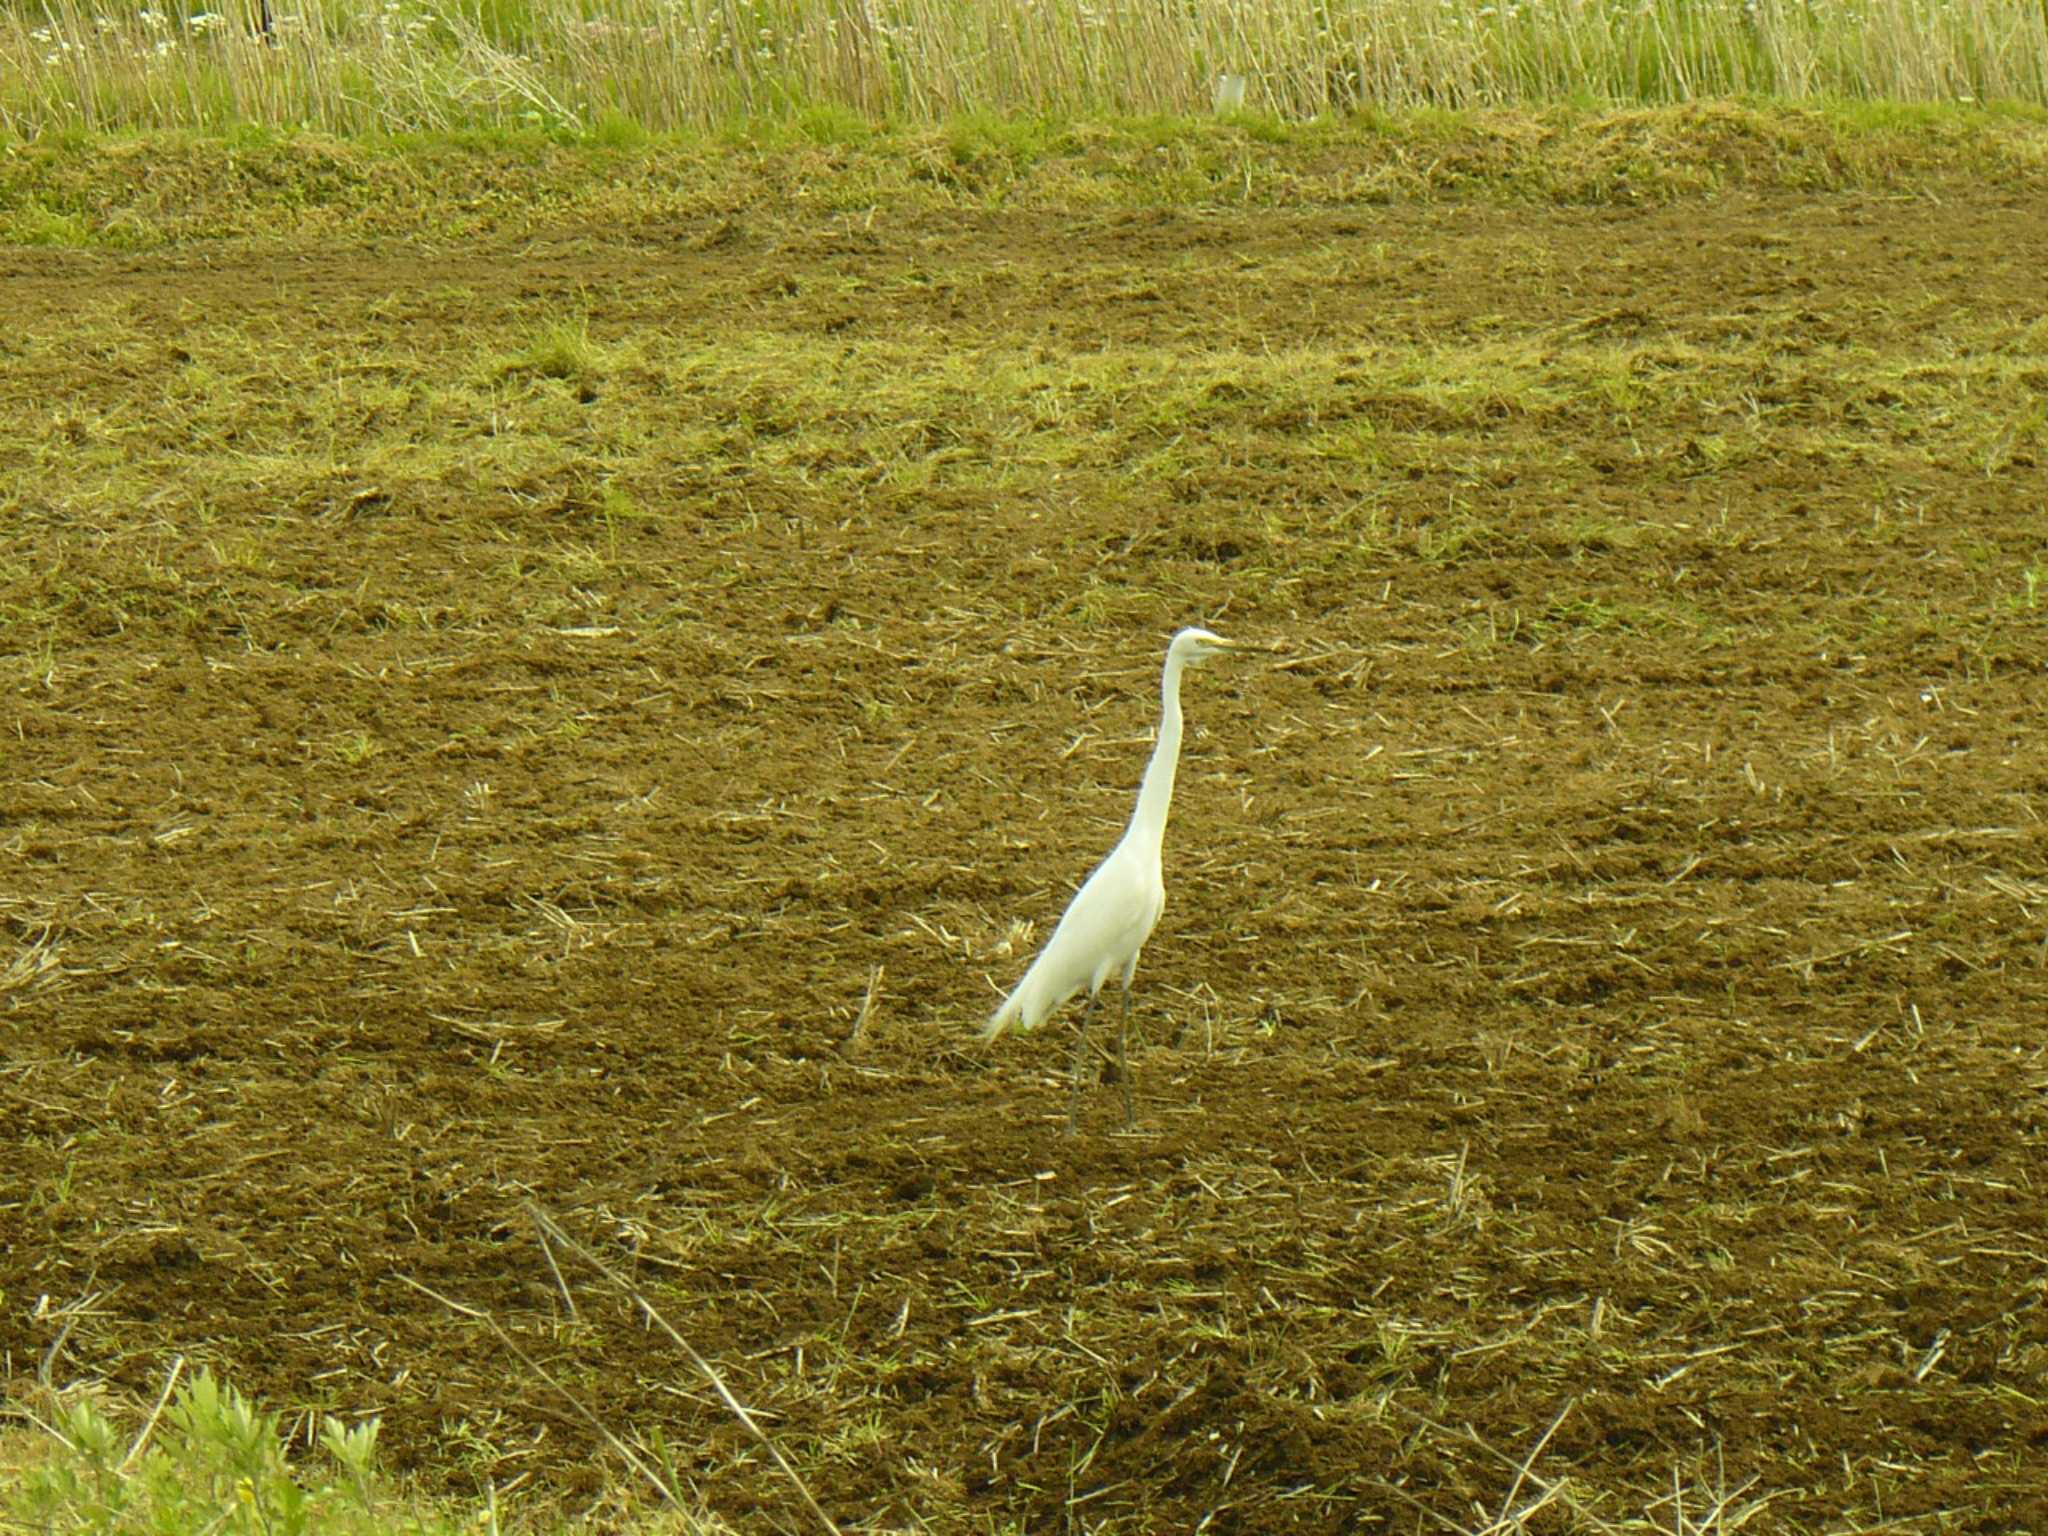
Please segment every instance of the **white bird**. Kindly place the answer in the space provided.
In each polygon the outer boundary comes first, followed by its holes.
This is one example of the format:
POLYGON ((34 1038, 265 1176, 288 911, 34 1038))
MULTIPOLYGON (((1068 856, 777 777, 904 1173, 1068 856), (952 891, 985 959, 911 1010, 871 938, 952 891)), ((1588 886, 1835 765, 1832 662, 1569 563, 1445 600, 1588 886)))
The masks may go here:
POLYGON ((1180 686, 1184 669, 1239 646, 1202 628, 1187 628, 1174 635, 1167 652, 1162 684, 1163 710, 1156 745, 1144 774, 1134 812, 1122 839, 1086 880, 1061 917, 1053 935, 983 1030, 983 1039, 993 1040, 1012 1026, 1028 1032, 1085 987, 1089 995, 1077 1029, 1068 1132, 1077 1122, 1088 1020, 1101 989, 1111 975, 1120 975, 1124 998, 1117 1057, 1127 1128, 1134 1124, 1133 1083, 1126 1056, 1131 983, 1141 951, 1160 917, 1165 897, 1161 856, 1183 734, 1180 686))

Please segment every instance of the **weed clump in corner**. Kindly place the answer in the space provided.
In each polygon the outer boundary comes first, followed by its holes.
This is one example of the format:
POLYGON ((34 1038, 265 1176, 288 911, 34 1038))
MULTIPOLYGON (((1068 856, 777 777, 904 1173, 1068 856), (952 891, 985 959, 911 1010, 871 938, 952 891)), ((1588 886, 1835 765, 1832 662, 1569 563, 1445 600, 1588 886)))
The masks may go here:
POLYGON ((472 1521, 413 1505, 390 1486, 376 1467, 379 1421, 373 1418, 352 1426, 327 1416, 318 1439, 323 1456, 289 1467, 277 1414, 259 1409, 241 1393, 203 1371, 164 1401, 131 1440, 91 1398, 75 1397, 53 1418, 47 1451, 0 1484, 0 1522, 49 1533, 135 1531, 260 1536, 454 1536, 455 1532, 498 1529, 494 1507, 472 1521))

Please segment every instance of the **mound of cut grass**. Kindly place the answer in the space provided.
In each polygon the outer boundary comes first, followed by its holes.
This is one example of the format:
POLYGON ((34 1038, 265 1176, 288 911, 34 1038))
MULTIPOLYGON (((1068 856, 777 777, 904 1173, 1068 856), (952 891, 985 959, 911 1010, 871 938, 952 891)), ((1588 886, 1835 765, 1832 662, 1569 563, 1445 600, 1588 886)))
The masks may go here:
POLYGON ((1909 110, 1856 103, 1805 109, 1722 103, 1645 110, 1427 111, 1299 124, 1244 117, 1075 120, 962 117, 934 128, 884 127, 859 136, 839 120, 809 120, 814 132, 763 121, 715 137, 683 134, 636 140, 440 134, 348 139, 314 133, 55 137, 0 155, 0 242, 28 245, 147 247, 188 239, 414 235, 469 238, 572 225, 625 228, 724 220, 747 210, 802 208, 822 214, 879 209, 1360 206, 1433 198, 1586 204, 1666 202, 1734 187, 1756 190, 1911 192, 1952 180, 2037 194, 2048 181, 2048 112, 1960 107, 1909 110))

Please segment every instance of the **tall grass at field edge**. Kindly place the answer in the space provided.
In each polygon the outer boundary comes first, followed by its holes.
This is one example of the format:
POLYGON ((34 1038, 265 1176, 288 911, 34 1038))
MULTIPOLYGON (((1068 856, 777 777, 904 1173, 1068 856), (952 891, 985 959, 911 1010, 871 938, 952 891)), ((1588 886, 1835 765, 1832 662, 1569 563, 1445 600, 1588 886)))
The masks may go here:
POLYGON ((936 123, 968 114, 1120 118, 1205 112, 1220 72, 1248 77, 1247 111, 1288 122, 1335 114, 1578 103, 1587 106, 1650 106, 1729 97, 2048 103, 2048 9, 2034 0, 1494 0, 1139 0, 1115 6, 1060 0, 986 6, 959 0, 619 0, 601 7, 523 0, 278 0, 266 35, 249 0, 150 0, 131 8, 48 0, 0 11, 0 130, 21 139, 68 129, 221 131, 243 122, 335 133, 525 129, 618 141, 749 120, 936 123))

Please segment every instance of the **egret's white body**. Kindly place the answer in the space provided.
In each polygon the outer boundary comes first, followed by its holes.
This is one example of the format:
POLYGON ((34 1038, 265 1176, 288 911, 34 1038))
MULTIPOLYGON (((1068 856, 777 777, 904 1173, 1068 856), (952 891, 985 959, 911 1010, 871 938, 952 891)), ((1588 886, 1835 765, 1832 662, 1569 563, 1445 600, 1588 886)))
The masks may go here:
MULTIPOLYGON (((1084 988, 1090 1008, 1110 976, 1120 976, 1124 997, 1124 1030, 1119 1037, 1119 1064, 1128 1124, 1133 1116, 1131 1079, 1125 1055, 1131 985, 1140 954, 1158 922, 1165 900, 1162 861, 1164 835, 1172 799, 1183 732, 1180 686, 1183 670, 1235 645, 1206 630, 1189 627, 1174 636, 1166 656, 1162 686, 1163 710, 1156 745, 1145 772, 1134 811, 1123 837, 1076 893, 1050 938, 1018 984, 988 1021, 983 1038, 993 1039, 1012 1027, 1028 1032, 1084 988)), ((1085 1009, 1076 1043, 1075 1090, 1077 1097, 1087 1021, 1085 1009)))

